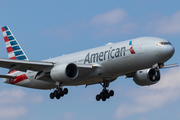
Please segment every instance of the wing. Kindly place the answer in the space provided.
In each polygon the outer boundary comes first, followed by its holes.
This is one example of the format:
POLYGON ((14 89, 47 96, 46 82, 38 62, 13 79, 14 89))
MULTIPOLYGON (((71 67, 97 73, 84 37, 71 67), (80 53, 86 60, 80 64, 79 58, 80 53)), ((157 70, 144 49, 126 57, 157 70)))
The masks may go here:
MULTIPOLYGON (((179 67, 178 63, 175 63, 173 64, 164 65, 164 63, 162 66, 158 66, 158 64, 156 64, 151 68, 156 68, 157 67, 159 69, 165 69, 175 67, 179 67)), ((136 72, 136 71, 133 72, 125 74, 126 75, 126 79, 127 78, 133 77, 136 72)))
POLYGON ((178 67, 179 66, 178 63, 173 64, 165 65, 160 69, 172 68, 173 67, 178 67))
POLYGON ((11 70, 9 71, 16 70, 22 71, 26 72, 28 70, 39 71, 43 70, 47 68, 51 68, 55 65, 51 62, 39 61, 34 61, 20 60, 10 59, 0 58, 0 67, 7 68, 11 70))
POLYGON ((16 78, 16 76, 6 75, 0 75, 0 78, 5 78, 12 79, 16 78))
MULTIPOLYGON (((11 71, 15 70, 27 72, 25 71, 30 70, 37 71, 41 72, 46 69, 52 69, 50 68, 54 67, 54 63, 53 62, 37 61, 32 61, 22 60, 8 59, 4 58, 0 58, 0 67, 7 68, 8 68, 10 72, 11 71)), ((101 67, 97 65, 87 64, 76 64, 80 71, 80 76, 83 76, 88 74, 89 73, 94 69, 91 68, 101 67)), ((11 76, 0 76, 1 77, 7 78, 11 76)))

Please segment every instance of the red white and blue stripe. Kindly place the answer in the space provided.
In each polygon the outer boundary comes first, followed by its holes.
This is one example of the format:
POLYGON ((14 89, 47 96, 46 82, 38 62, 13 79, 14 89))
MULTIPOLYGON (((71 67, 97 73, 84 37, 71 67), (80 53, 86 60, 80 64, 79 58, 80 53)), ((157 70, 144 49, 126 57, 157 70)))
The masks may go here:
POLYGON ((9 26, 6 26, 2 27, 2 30, 4 38, 7 51, 9 59, 25 60, 29 60, 28 59, 24 52, 18 43, 16 39, 8 27, 9 26))

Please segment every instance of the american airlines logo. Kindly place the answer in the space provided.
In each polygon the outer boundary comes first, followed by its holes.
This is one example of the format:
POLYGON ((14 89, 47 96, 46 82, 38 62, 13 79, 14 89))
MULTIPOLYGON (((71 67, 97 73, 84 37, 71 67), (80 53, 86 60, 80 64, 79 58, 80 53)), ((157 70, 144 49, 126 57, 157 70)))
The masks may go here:
POLYGON ((133 46, 131 46, 129 50, 130 50, 131 54, 135 54, 135 52, 133 48, 133 46))
POLYGON ((92 63, 106 60, 111 59, 112 59, 125 56, 126 47, 116 48, 117 49, 112 49, 112 46, 109 50, 103 51, 99 53, 91 53, 93 54, 89 53, 87 54, 85 58, 84 64, 88 63, 92 63))

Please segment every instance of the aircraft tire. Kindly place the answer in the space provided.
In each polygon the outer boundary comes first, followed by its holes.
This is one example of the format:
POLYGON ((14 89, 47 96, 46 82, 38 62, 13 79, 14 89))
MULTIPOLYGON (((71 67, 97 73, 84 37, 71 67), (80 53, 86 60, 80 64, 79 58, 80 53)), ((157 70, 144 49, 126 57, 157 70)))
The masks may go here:
POLYGON ((104 93, 102 91, 100 94, 100 98, 102 99, 104 95, 104 93))
POLYGON ((66 88, 64 88, 63 92, 64 94, 68 94, 68 89, 66 88))
POLYGON ((62 92, 62 88, 60 88, 56 90, 58 94, 62 92))
POLYGON ((62 97, 64 96, 64 92, 62 91, 60 94, 61 98, 62 97))
POLYGON ((104 90, 104 92, 103 90, 104 94, 108 94, 108 90, 104 90))
POLYGON ((106 97, 108 100, 110 97, 110 93, 108 93, 106 97))
POLYGON ((108 90, 104 90, 103 93, 103 95, 106 99, 108 96, 108 90))
POLYGON ((114 91, 112 90, 110 90, 109 94, 111 95, 109 96, 114 96, 114 91))
POLYGON ((52 93, 54 92, 50 93, 50 98, 53 99, 54 99, 54 93, 52 93))
POLYGON ((56 97, 56 99, 60 99, 61 95, 60 97, 60 94, 57 94, 56 97))
POLYGON ((106 97, 103 96, 102 101, 106 101, 106 97))
POLYGON ((56 97, 58 93, 58 91, 56 89, 54 92, 54 97, 56 97))
POLYGON ((96 96, 96 100, 99 101, 100 101, 101 98, 99 94, 97 95, 96 96))

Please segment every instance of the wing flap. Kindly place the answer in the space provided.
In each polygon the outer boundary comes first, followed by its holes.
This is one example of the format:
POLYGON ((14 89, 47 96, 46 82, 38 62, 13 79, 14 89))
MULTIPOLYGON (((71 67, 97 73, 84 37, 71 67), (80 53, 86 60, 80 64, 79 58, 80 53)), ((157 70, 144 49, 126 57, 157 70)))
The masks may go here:
POLYGON ((44 69, 48 67, 49 67, 49 68, 54 66, 55 65, 51 62, 37 61, 21 60, 10 59, 0 58, 0 67, 7 68, 11 70, 9 71, 15 70, 24 71, 24 72, 28 70, 39 71, 44 69))

